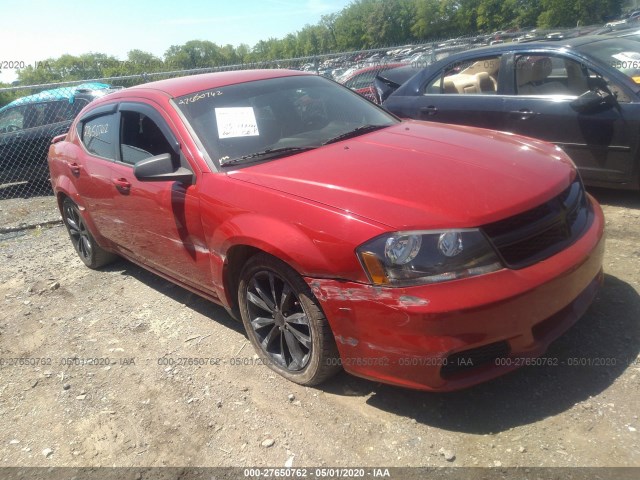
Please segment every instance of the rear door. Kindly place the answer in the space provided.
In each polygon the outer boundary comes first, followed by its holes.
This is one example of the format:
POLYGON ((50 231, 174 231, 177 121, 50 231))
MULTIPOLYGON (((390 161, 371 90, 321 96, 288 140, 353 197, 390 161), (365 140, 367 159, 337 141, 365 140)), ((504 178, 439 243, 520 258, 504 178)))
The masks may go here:
POLYGON ((112 241, 119 220, 114 214, 114 201, 115 193, 111 180, 111 164, 115 161, 117 152, 118 124, 117 104, 112 104, 95 109, 81 119, 77 129, 81 145, 76 154, 61 161, 66 163, 63 167, 74 185, 79 195, 74 201, 81 202, 81 206, 87 209, 90 218, 97 230, 95 233, 112 241))
MULTIPOLYGON (((406 104, 407 112, 391 110, 398 115, 422 120, 476 126, 498 130, 504 129, 502 82, 501 55, 485 55, 454 61, 448 64, 433 76, 429 78, 421 88, 421 94, 410 98, 406 104)), ((390 101, 396 97, 390 97, 390 101)))

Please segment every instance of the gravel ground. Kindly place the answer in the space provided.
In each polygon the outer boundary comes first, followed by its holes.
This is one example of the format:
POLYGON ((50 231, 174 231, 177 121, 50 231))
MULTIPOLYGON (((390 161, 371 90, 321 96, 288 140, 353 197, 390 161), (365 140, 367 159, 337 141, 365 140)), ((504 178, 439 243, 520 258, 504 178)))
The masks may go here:
POLYGON ((37 196, 25 198, 15 198, 5 199, 0 201, 0 234, 10 231, 32 228, 38 225, 45 226, 62 220, 55 199, 52 194, 48 196, 37 196))
POLYGON ((443 394, 422 393, 378 384, 342 374, 316 389, 290 383, 258 364, 241 325, 233 321, 224 310, 124 260, 98 272, 85 268, 75 254, 62 225, 11 231, 5 228, 22 223, 33 226, 59 217, 54 208, 44 209, 51 197, 0 201, 0 259, 0 356, 5 362, 0 371, 0 466, 120 466, 124 467, 153 466, 452 466, 511 467, 640 466, 640 429, 638 393, 640 382, 640 196, 637 192, 593 191, 604 207, 608 232, 604 287, 590 310, 570 331, 553 344, 546 357, 558 357, 561 366, 526 367, 494 381, 459 392, 443 394))

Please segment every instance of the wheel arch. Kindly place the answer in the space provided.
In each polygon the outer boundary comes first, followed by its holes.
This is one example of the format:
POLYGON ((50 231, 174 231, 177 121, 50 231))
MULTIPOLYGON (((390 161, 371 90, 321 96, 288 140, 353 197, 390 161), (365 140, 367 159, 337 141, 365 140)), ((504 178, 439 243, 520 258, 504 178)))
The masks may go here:
POLYGON ((65 199, 70 199, 74 204, 78 206, 84 221, 97 244, 102 248, 111 250, 112 243, 105 239, 100 233, 93 221, 92 217, 87 212, 86 206, 81 195, 77 191, 71 181, 65 177, 56 186, 54 191, 58 207, 64 222, 63 204, 65 199))
POLYGON ((217 229, 218 242, 214 237, 211 252, 220 251, 218 264, 213 264, 214 283, 220 286, 219 297, 225 299, 230 308, 237 308, 237 290, 240 274, 247 261, 257 253, 265 253, 285 263, 301 276, 335 277, 335 262, 331 262, 328 257, 304 231, 293 224, 267 217, 252 214, 248 214, 236 218, 217 229), (266 232, 279 232, 273 235, 264 234, 266 232))

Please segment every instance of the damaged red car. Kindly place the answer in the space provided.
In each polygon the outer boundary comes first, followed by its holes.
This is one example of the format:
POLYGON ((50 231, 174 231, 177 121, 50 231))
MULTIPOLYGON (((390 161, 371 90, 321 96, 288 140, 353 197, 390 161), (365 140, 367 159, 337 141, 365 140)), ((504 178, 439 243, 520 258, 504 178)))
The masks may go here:
POLYGON ((411 388, 442 391, 463 388, 503 374, 522 364, 514 359, 538 357, 587 310, 601 282, 605 224, 600 206, 586 193, 572 161, 555 146, 516 135, 472 128, 414 121, 403 122, 333 81, 302 72, 272 70, 215 73, 160 81, 116 92, 91 103, 80 113, 68 134, 55 138, 48 155, 52 183, 72 243, 85 265, 95 269, 121 256, 220 305, 244 323, 248 337, 265 364, 289 380, 306 385, 319 384, 343 368, 354 375, 411 388))

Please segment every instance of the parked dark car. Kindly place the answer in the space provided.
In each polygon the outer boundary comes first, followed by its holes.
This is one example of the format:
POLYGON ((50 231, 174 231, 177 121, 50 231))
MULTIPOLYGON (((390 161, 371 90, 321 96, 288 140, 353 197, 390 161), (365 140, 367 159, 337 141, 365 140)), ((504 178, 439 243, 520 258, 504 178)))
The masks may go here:
POLYGON ((602 279, 604 219, 599 205, 585 192, 571 159, 552 145, 524 137, 471 128, 414 121, 402 122, 354 92, 323 77, 302 72, 276 69, 217 73, 176 78, 133 87, 97 100, 80 112, 68 134, 55 138, 49 155, 52 183, 73 246, 87 267, 98 268, 120 255, 224 307, 241 318, 261 363, 300 385, 318 384, 340 369, 377 381, 426 390, 454 390, 499 376, 539 356, 588 309, 602 279))
POLYGON ((41 186, 48 186, 49 171, 47 165, 47 153, 51 140, 56 136, 67 132, 72 121, 79 112, 92 100, 111 91, 110 86, 105 84, 93 82, 70 87, 63 87, 20 98, 0 109, 0 188, 5 188, 15 184, 29 183, 41 186))
POLYGON ((516 133, 552 142, 565 150, 578 166, 585 183, 618 188, 635 188, 639 187, 640 107, 640 36, 618 34, 577 38, 555 42, 513 43, 477 49, 453 55, 422 70, 389 95, 384 104, 385 108, 401 117, 474 126, 516 133))

